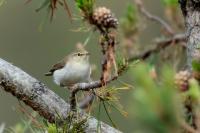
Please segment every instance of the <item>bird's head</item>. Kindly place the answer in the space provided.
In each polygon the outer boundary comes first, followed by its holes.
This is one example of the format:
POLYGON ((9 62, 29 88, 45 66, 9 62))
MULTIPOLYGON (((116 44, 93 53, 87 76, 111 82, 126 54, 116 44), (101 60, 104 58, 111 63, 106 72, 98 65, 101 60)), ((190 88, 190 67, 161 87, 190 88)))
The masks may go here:
POLYGON ((90 53, 86 51, 82 51, 80 52, 76 52, 72 54, 71 55, 71 60, 75 61, 76 62, 88 62, 89 61, 89 57, 90 53))

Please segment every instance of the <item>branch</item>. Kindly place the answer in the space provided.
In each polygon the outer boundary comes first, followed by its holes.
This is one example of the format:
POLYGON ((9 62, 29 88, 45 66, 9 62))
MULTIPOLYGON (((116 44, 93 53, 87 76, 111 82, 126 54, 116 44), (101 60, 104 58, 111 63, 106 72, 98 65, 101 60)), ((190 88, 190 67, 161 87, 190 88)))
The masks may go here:
POLYGON ((200 114, 198 106, 195 112, 195 116, 196 115, 195 121, 197 128, 197 130, 196 128, 197 132, 200 132, 200 114))
POLYGON ((187 125, 189 124, 184 121, 186 120, 179 120, 179 122, 182 128, 184 129, 189 133, 198 133, 194 128, 189 125, 187 125))
MULTIPOLYGON (((163 49, 164 49, 174 43, 177 44, 181 42, 185 42, 186 40, 186 38, 184 34, 176 34, 178 35, 173 35, 175 36, 161 41, 158 41, 155 46, 141 53, 130 58, 129 59, 128 61, 130 62, 135 60, 140 59, 144 60, 148 58, 151 55, 158 52, 163 49)), ((185 47, 187 46, 183 45, 181 46, 185 47)))
MULTIPOLYGON (((13 65, 9 63, 2 59, 0 59, 0 88, 1 88, 10 93, 11 93, 20 100, 21 100, 26 104, 36 111, 42 116, 50 122, 52 123, 56 121, 56 118, 58 115, 64 119, 66 119, 70 110, 70 106, 65 101, 52 91, 45 85, 36 79, 32 77, 25 72, 13 65)), ((97 128, 98 122, 95 118, 90 116, 87 121, 88 127, 86 128, 86 132, 97 132, 97 128)), ((101 126, 101 132, 104 133, 119 133, 121 132, 117 130, 102 122, 100 122, 101 126)), ((82 111, 80 114, 83 118, 89 116, 86 114, 82 111)))
POLYGON ((145 16, 147 17, 145 18, 147 18, 158 23, 162 25, 169 34, 172 35, 174 34, 174 32, 170 25, 162 19, 157 16, 154 15, 147 11, 144 7, 142 0, 136 0, 134 1, 138 8, 141 13, 145 16))
POLYGON ((200 18, 200 5, 199 0, 179 0, 180 6, 185 20, 187 37, 187 64, 190 70, 192 70, 192 61, 197 58, 199 61, 200 59, 200 49, 199 51, 200 45, 200 18))
MULTIPOLYGON (((99 81, 95 81, 88 83, 78 83, 73 86, 69 89, 73 90, 71 91, 75 93, 79 91, 79 90, 83 91, 87 91, 97 88, 103 87, 104 85, 101 80, 97 80, 99 81)), ((121 75, 122 75, 123 72, 126 72, 124 71, 128 68, 128 64, 124 64, 121 68, 118 69, 117 75, 113 76, 113 77, 106 81, 106 85, 107 84, 115 80, 121 75)))

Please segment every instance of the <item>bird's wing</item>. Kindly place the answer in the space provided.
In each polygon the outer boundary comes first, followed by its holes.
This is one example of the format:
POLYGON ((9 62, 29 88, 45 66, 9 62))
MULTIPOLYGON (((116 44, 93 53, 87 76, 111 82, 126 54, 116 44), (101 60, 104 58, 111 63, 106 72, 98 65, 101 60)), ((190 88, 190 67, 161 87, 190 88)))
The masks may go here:
POLYGON ((57 63, 53 65, 51 69, 50 68, 49 72, 45 73, 45 76, 52 76, 54 72, 55 71, 63 68, 65 65, 68 59, 66 56, 64 59, 57 63))

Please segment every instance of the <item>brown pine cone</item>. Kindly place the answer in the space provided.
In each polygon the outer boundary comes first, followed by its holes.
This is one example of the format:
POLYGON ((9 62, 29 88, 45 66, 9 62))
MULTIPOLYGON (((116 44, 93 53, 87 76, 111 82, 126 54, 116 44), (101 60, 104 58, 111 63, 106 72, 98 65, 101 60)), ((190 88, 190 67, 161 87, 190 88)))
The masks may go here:
POLYGON ((108 9, 105 7, 99 7, 95 9, 92 17, 93 17, 94 24, 101 27, 102 28, 107 28, 105 29, 113 28, 117 28, 118 22, 117 17, 116 19, 112 13, 111 13, 110 9, 108 9))
POLYGON ((189 80, 191 77, 191 73, 189 71, 185 70, 183 71, 181 71, 175 75, 175 83, 179 90, 181 91, 185 91, 189 89, 189 80))

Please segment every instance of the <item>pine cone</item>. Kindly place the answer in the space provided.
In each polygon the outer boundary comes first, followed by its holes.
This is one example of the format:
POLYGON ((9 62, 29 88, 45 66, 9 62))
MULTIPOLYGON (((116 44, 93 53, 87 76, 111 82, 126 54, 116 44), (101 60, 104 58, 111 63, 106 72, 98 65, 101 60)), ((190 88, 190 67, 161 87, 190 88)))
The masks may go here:
POLYGON ((112 14, 110 10, 105 7, 99 7, 95 9, 92 18, 93 16, 94 24, 101 27, 102 28, 107 28, 105 29, 113 28, 117 28, 118 22, 117 18, 115 18, 113 14, 112 14))
POLYGON ((191 75, 189 71, 185 70, 186 71, 181 71, 175 75, 175 83, 178 88, 179 89, 181 90, 179 91, 185 91, 189 89, 189 80, 191 77, 191 75))

